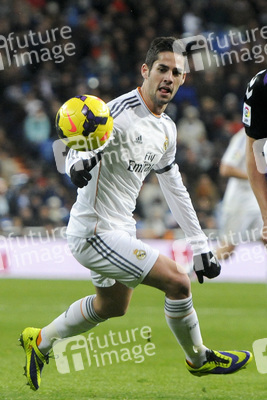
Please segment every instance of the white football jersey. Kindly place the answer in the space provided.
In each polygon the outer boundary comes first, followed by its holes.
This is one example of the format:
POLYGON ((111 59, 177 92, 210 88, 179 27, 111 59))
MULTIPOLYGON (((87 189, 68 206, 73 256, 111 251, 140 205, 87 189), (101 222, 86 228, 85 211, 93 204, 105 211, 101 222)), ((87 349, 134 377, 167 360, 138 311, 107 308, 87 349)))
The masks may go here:
MULTIPOLYGON (((133 215, 137 198, 144 180, 153 168, 158 174, 160 183, 167 201, 175 217, 187 236, 193 236, 200 235, 206 241, 206 237, 201 230, 187 191, 182 182, 178 166, 174 164, 177 135, 175 123, 165 114, 155 115, 149 110, 144 101, 138 88, 115 99, 108 103, 114 122, 113 134, 110 140, 104 147, 104 153, 100 162, 91 171, 92 177, 87 186, 78 190, 77 199, 71 210, 70 218, 67 230, 67 234, 86 238, 98 233, 108 230, 122 230, 134 235, 136 230, 133 215)), ((66 170, 68 174, 72 165, 80 158, 89 158, 95 153, 91 152, 82 153, 70 149, 66 162, 66 170)))
MULTIPOLYGON (((231 210, 235 207, 238 211, 242 207, 246 208, 248 215, 250 210, 255 210, 259 211, 259 207, 255 196, 251 188, 250 184, 248 180, 231 177, 228 181, 226 190, 224 195, 223 204, 224 208, 231 210)), ((246 138, 245 129, 243 128, 237 133, 233 136, 227 149, 222 158, 221 162, 226 164, 240 169, 245 172, 247 171, 246 166, 246 138)))

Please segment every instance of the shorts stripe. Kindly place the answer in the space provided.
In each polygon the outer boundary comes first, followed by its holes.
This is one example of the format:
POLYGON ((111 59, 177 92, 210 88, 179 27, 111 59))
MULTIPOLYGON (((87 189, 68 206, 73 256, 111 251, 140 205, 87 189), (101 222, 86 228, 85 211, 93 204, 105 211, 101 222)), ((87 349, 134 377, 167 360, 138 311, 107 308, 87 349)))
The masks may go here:
POLYGON ((106 259, 112 264, 124 271, 132 275, 136 278, 140 278, 143 272, 143 270, 137 266, 126 259, 118 253, 110 248, 101 238, 99 235, 97 235, 87 240, 98 253, 102 255, 102 257, 106 259))

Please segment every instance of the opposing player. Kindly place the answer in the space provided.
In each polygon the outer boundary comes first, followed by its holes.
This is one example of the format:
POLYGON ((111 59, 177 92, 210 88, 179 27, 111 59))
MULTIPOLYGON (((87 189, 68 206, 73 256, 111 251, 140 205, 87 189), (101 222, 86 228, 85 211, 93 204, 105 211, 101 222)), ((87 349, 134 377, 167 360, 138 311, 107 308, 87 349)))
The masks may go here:
POLYGON ((261 71, 251 79, 247 86, 244 100, 243 115, 243 121, 247 137, 247 148, 246 152, 247 164, 247 170, 250 183, 259 205, 263 221, 262 236, 265 244, 267 244, 267 184, 266 175, 267 167, 266 163, 267 157, 267 150, 266 146, 267 134, 267 69, 261 71))
POLYGON ((256 199, 249 183, 246 167, 246 136, 244 128, 243 128, 233 136, 222 158, 220 168, 220 174, 225 177, 229 178, 223 198, 220 217, 220 245, 216 250, 216 255, 219 260, 226 259, 231 256, 234 251, 236 246, 242 242, 254 241, 261 238, 262 220, 260 210, 256 199))
POLYGON ((165 293, 165 313, 167 323, 184 351, 186 359, 186 368, 193 374, 199 376, 210 374, 225 374, 234 372, 246 366, 253 356, 247 351, 212 351, 203 344, 197 315, 193 305, 189 277, 175 262, 136 238, 135 223, 132 214, 134 210, 137 197, 144 179, 153 168, 156 172, 162 189, 172 212, 191 244, 194 254, 194 267, 200 283, 203 283, 203 277, 214 278, 220 273, 220 266, 208 247, 207 238, 201 229, 187 191, 182 182, 178 167, 174 162, 176 147, 176 132, 175 123, 163 112, 185 79, 185 60, 181 52, 174 53, 173 46, 175 39, 171 37, 157 38, 152 42, 145 61, 141 68, 143 83, 141 87, 119 97, 109 103, 114 122, 113 138, 105 148, 101 161, 91 170, 88 165, 96 160, 94 153, 79 154, 70 149, 67 167, 73 182, 79 186, 77 200, 73 206, 67 230, 68 242, 75 258, 83 265, 91 270, 92 278, 97 293, 76 301, 63 313, 43 329, 27 328, 21 334, 20 341, 26 353, 26 376, 31 388, 35 391, 39 388, 42 370, 55 339, 70 337, 92 329, 109 318, 122 316, 126 311, 135 287, 140 283, 157 288, 165 293))

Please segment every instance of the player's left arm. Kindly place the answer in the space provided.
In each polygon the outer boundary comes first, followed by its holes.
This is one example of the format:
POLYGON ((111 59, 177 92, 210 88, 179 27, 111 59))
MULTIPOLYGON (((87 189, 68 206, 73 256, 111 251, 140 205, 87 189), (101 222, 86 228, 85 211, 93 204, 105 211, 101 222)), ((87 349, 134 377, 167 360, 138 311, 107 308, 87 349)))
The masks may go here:
POLYGON ((216 258, 210 250, 207 237, 202 230, 189 194, 183 183, 181 175, 177 164, 174 162, 167 167, 160 170, 155 169, 159 182, 161 188, 172 213, 177 222, 185 234, 187 240, 190 244, 192 248, 194 256, 194 269, 197 275, 199 282, 203 283, 204 277, 213 278, 220 274, 221 266, 216 258))

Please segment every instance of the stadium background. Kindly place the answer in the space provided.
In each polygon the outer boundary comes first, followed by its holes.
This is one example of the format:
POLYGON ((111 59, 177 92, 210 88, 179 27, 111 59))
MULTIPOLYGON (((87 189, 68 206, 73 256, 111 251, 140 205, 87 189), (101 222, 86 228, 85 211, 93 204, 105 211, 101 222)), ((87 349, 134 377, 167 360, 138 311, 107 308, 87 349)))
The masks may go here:
MULTIPOLYGON (((183 0, 90 0, 53 1, 37 0, 1 0, 0 5, 0 81, 0 249, 7 246, 17 267, 15 276, 40 277, 37 271, 47 272, 47 264, 41 270, 42 260, 49 264, 50 278, 60 269, 62 278, 77 276, 77 272, 70 271, 63 250, 65 245, 58 247, 73 202, 76 196, 76 190, 67 177, 57 172, 51 144, 57 139, 54 128, 54 117, 59 106, 68 98, 82 92, 98 95, 106 101, 142 83, 139 70, 150 41, 156 36, 193 34, 213 32, 220 37, 234 29, 243 33, 267 25, 267 6, 265 0, 183 0), (9 66, 3 42, 11 34, 21 38, 30 31, 44 33, 65 26, 71 27, 70 42, 75 44, 75 54, 58 63, 54 60, 29 64, 25 66, 9 66), (44 236, 35 243, 26 236, 32 232, 44 236), (39 143, 33 141, 38 131, 39 143)), ((266 361, 261 365, 264 370, 261 374, 253 361, 247 370, 226 378, 219 376, 206 377, 204 381, 191 377, 184 368, 182 351, 170 333, 164 319, 162 293, 141 285, 136 289, 129 312, 122 318, 109 320, 95 335, 107 335, 110 329, 116 332, 149 325, 152 331, 152 340, 156 347, 156 356, 146 359, 144 364, 122 363, 60 375, 53 359, 44 371, 42 386, 37 395, 40 400, 96 399, 133 400, 155 399, 174 400, 266 400, 266 361)), ((257 63, 251 60, 195 73, 191 71, 168 110, 179 128, 179 148, 177 159, 203 228, 216 233, 219 225, 220 205, 226 182, 218 174, 220 159, 230 139, 241 126, 242 101, 247 82, 256 73, 266 67, 266 63, 257 63), (183 133, 189 129, 199 135, 189 143, 185 143, 183 133)), ((0 400, 23 400, 36 399, 36 393, 30 391, 23 376, 24 353, 17 343, 19 333, 27 326, 43 326, 67 308, 71 302, 95 290, 89 281, 79 279, 87 270, 81 267, 77 280, 0 279, 1 336, 0 347, 1 370, 0 400)), ((221 349, 244 348, 252 350, 253 341, 266 336, 266 274, 258 269, 260 254, 252 251, 246 265, 247 282, 256 277, 258 284, 241 283, 240 274, 236 283, 222 283, 217 279, 203 285, 192 282, 194 301, 201 323, 203 337, 211 348, 221 349)), ((139 235, 162 244, 179 236, 179 229, 172 219, 152 174, 143 187, 136 211, 139 235)), ((6 261, 2 252, 1 278, 6 276, 2 269, 6 261)), ((258 36, 258 43, 265 46, 265 41, 258 36)), ((46 48, 53 48, 53 42, 44 44, 46 48)), ((249 50, 254 43, 243 44, 249 50)), ((37 50, 35 46, 20 51, 37 50)))
MULTIPOLYGON (((108 0, 52 1, 38 0, 4 1, 0 3, 0 34, 7 38, 10 33, 21 38, 30 31, 39 32, 45 37, 46 31, 67 26, 71 28, 71 41, 75 46, 75 55, 65 57, 63 62, 57 64, 54 60, 43 62, 32 62, 25 65, 3 67, 0 74, 0 233, 4 236, 9 234, 24 235, 29 226, 44 232, 66 225, 72 203, 75 199, 76 190, 67 177, 57 172, 51 143, 57 138, 54 127, 55 114, 60 105, 70 97, 82 93, 97 95, 107 101, 141 84, 140 68, 151 40, 159 35, 173 35, 177 37, 211 32, 222 39, 230 30, 245 33, 256 27, 260 28, 267 24, 267 3, 261 0, 247 1, 194 0, 180 1, 172 0, 160 1, 108 0)), ((181 87, 167 111, 179 128, 177 160, 203 229, 218 230, 220 204, 227 181, 219 176, 218 170, 221 157, 230 139, 241 127, 242 102, 246 84, 255 73, 266 67, 266 62, 251 61, 239 62, 188 74, 185 84, 181 87)), ((139 236, 146 238, 173 238, 179 234, 179 228, 170 214, 153 174, 144 184, 135 212, 139 236)), ((258 44, 265 44, 264 39, 257 35, 258 44)), ((38 46, 30 47, 22 51, 38 50, 38 46)), ((255 42, 242 45, 249 49, 255 42)), ((4 58, 3 46, 0 51, 4 58)), ((44 46, 54 46, 53 42, 44 46)))

